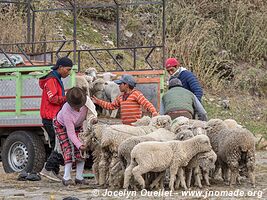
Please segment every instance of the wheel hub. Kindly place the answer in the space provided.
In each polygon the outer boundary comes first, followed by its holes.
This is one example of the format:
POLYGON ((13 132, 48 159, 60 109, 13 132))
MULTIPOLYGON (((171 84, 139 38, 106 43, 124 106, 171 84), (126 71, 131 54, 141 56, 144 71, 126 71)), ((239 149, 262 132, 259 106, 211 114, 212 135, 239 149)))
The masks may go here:
POLYGON ((28 152, 27 148, 25 144, 21 142, 15 142, 11 147, 8 154, 8 160, 9 164, 14 171, 22 171, 26 166, 28 162, 28 152))

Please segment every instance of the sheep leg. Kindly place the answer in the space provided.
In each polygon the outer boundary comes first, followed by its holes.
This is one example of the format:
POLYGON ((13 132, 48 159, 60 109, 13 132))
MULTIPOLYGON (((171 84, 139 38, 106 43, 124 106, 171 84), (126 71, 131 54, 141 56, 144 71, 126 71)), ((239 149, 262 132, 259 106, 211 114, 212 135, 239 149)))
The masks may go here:
MULTIPOLYGON (((175 190, 178 190, 180 185, 181 180, 180 180, 179 176, 176 178, 175 185, 175 190)), ((179 174, 179 172, 177 173, 179 174)))
POLYGON ((164 178, 165 172, 161 172, 154 180, 150 185, 150 189, 152 190, 160 181, 162 181, 163 176, 164 178))
POLYGON ((132 173, 133 174, 136 181, 137 181, 143 190, 145 187, 145 181, 142 176, 142 174, 144 174, 148 172, 149 171, 143 168, 138 165, 137 166, 133 168, 132 173))
POLYGON ((225 182, 228 182, 229 180, 229 167, 225 164, 223 164, 221 168, 222 172, 222 177, 225 182))
POLYGON ((254 153, 249 151, 248 156, 248 160, 249 160, 247 164, 248 177, 252 185, 252 187, 255 187, 255 176, 254 172, 255 166, 255 160, 254 153))
POLYGON ((107 168, 108 162, 108 154, 104 152, 101 153, 101 158, 99 164, 99 185, 102 186, 106 183, 106 179, 108 167, 107 168))
POLYGON ((219 177, 219 172, 221 167, 217 161, 215 163, 215 168, 214 172, 213 172, 211 177, 214 179, 217 179, 218 175, 219 177))
POLYGON ((190 169, 187 170, 186 175, 186 184, 189 189, 191 185, 191 183, 192 175, 193 171, 191 167, 190 169))
POLYGON ((200 170, 199 166, 195 168, 193 173, 194 173, 195 180, 195 184, 200 188, 202 188, 202 186, 200 178, 200 170))
POLYGON ((121 169, 121 164, 122 163, 118 162, 115 164, 114 165, 111 169, 110 172, 110 185, 112 185, 112 183, 114 187, 114 185, 113 180, 114 182, 114 178, 116 175, 116 173, 119 177, 119 173, 122 168, 121 169))
POLYGON ((185 175, 183 167, 182 169, 181 167, 178 171, 178 176, 181 182, 181 186, 186 190, 187 188, 185 180, 185 175))
POLYGON ((235 185, 236 183, 237 178, 239 173, 239 165, 237 161, 231 161, 233 162, 229 162, 229 167, 231 172, 230 185, 231 186, 235 185))
POLYGON ((138 164, 132 159, 130 164, 126 169, 124 173, 124 183, 123 187, 124 189, 128 189, 130 180, 132 175, 132 172, 133 168, 138 164))
POLYGON ((253 188, 255 188, 255 177, 254 172, 253 172, 249 170, 248 172, 248 176, 252 185, 253 188))
POLYGON ((98 164, 100 163, 94 163, 92 167, 94 175, 95 175, 95 179, 97 186, 99 183, 99 177, 98 164))
POLYGON ((116 171, 116 167, 119 162, 117 156, 115 156, 113 155, 110 163, 109 170, 110 174, 109 172, 109 186, 112 188, 114 188, 115 184, 114 186, 114 178, 116 173, 117 172, 121 169, 117 169, 117 171, 116 171), (114 171, 112 170, 114 167, 114 171))
POLYGON ((205 182, 207 186, 210 186, 209 177, 209 172, 207 171, 203 171, 203 175, 205 182))
POLYGON ((170 178, 169 187, 171 191, 174 191, 174 183, 176 179, 176 175, 178 170, 178 166, 172 165, 170 167, 170 178))

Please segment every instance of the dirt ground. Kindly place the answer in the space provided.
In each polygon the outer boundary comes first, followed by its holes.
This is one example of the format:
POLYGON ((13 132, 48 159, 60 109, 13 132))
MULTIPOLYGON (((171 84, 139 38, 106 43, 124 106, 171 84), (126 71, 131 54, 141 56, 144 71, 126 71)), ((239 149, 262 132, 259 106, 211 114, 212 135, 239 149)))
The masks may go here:
MULTIPOLYGON (((202 190, 197 188, 192 188, 188 190, 187 197, 184 190, 179 190, 174 192, 166 191, 157 191, 149 192, 145 190, 137 192, 132 191, 128 193, 124 190, 115 190, 115 191, 103 189, 99 189, 94 183, 94 179, 89 179, 91 185, 87 186, 72 186, 66 187, 59 183, 54 182, 44 178, 40 181, 35 182, 25 181, 16 181, 18 174, 5 174, 2 167, 2 163, 0 163, 0 200, 11 199, 45 200, 50 199, 60 200, 66 197, 72 196, 82 200, 91 199, 165 199, 237 199, 267 199, 267 151, 258 151, 256 155, 256 188, 251 188, 251 187, 247 180, 242 181, 242 185, 231 188, 223 184, 221 181, 211 182, 212 186, 210 187, 204 187, 202 190), (199 193, 192 193, 197 192, 199 193)), ((89 172, 87 169, 86 173, 89 172)))

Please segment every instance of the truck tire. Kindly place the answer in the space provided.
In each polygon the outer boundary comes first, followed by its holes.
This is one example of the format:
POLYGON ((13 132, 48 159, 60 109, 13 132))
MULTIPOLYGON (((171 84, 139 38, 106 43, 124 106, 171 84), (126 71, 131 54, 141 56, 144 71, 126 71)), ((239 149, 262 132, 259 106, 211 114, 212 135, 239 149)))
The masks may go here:
POLYGON ((2 160, 4 171, 7 173, 18 172, 22 171, 31 172, 39 172, 42 170, 45 160, 46 156, 45 149, 44 145, 41 139, 38 135, 31 132, 25 131, 15 131, 9 135, 5 141, 3 146, 2 153, 2 160))

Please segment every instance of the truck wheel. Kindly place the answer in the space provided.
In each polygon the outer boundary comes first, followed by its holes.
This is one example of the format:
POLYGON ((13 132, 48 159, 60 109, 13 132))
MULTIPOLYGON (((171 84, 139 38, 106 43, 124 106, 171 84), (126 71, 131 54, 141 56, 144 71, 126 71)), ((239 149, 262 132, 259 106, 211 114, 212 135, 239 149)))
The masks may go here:
POLYGON ((42 170, 45 160, 45 148, 43 143, 41 139, 38 135, 31 132, 23 131, 15 131, 9 135, 5 141, 3 146, 2 153, 2 160, 4 171, 7 173, 24 171, 29 172, 39 172, 42 170))

